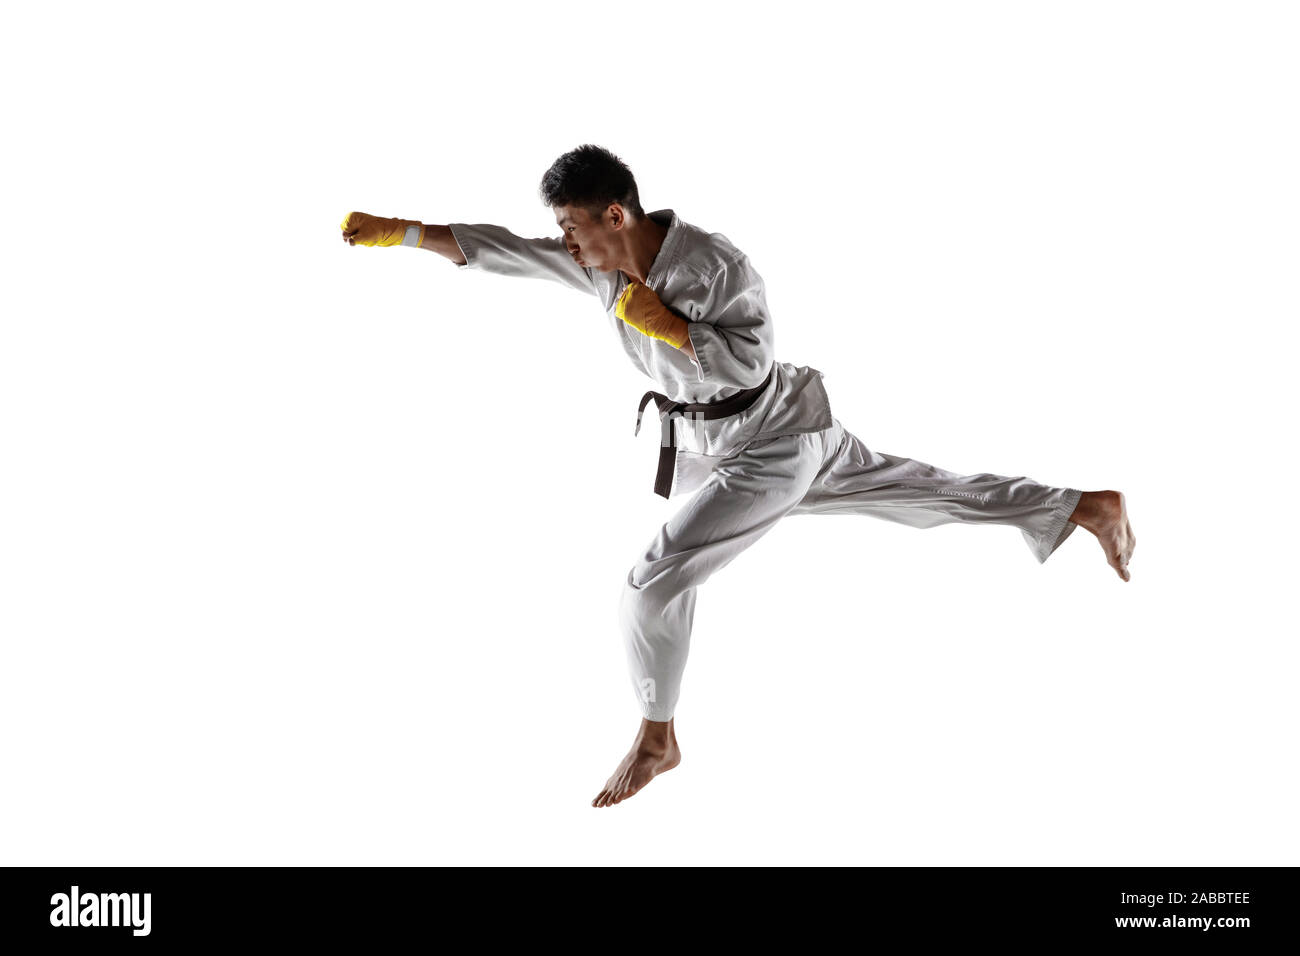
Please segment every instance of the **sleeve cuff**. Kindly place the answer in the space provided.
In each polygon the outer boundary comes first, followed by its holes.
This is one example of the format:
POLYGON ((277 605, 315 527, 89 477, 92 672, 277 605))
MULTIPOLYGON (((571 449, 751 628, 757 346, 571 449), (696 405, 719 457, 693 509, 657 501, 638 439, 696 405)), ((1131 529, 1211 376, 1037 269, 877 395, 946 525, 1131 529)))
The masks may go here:
POLYGON ((693 353, 695 357, 693 363, 697 369, 698 379, 699 382, 704 382, 708 373, 708 366, 705 358, 700 350, 701 340, 696 337, 693 333, 698 326, 697 322, 688 322, 687 329, 688 338, 692 347, 693 353))
POLYGON ((472 240, 462 232, 458 232, 458 224, 450 224, 449 228, 456 243, 466 261, 465 263, 456 263, 457 268, 469 268, 475 266, 476 247, 472 240))

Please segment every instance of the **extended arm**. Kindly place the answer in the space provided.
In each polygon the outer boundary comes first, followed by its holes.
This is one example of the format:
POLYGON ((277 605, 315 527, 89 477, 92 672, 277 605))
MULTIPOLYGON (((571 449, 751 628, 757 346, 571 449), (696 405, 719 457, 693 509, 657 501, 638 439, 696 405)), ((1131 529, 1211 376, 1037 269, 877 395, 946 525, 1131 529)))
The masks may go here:
POLYGON ((447 225, 425 224, 416 221, 375 217, 365 213, 351 212, 341 224, 343 239, 351 245, 390 246, 406 245, 436 252, 462 268, 475 268, 502 275, 549 279, 593 295, 597 293, 592 271, 579 265, 568 252, 561 237, 523 238, 498 225, 452 223, 447 225))
MULTIPOLYGON (((461 267, 478 269, 494 274, 518 277, 548 279, 592 295, 598 295, 592 270, 578 265, 561 237, 523 238, 499 225, 452 223, 446 227, 451 236, 451 249, 458 250, 461 267)), ((432 241, 445 243, 446 239, 436 233, 432 241)))

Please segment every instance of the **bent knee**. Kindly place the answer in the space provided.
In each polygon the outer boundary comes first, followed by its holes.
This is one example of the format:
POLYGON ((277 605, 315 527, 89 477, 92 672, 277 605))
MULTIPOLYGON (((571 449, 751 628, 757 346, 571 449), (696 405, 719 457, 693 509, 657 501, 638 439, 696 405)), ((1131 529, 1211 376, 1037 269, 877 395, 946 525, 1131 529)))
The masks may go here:
POLYGON ((648 616, 657 616, 663 613, 670 603, 686 589, 685 585, 673 583, 677 577, 660 573, 655 575, 639 563, 631 568, 626 576, 622 592, 621 603, 625 613, 643 619, 648 616))

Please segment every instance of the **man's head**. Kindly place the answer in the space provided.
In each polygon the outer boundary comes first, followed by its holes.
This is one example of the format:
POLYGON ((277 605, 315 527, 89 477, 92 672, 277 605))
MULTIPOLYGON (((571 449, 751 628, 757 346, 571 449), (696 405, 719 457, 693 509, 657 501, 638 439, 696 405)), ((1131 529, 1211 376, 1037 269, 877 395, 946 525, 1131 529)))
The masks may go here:
POLYGON ((541 198, 555 213, 569 252, 585 266, 602 271, 614 270, 622 249, 619 233, 628 223, 643 217, 635 179, 626 165, 608 150, 588 144, 568 152, 555 161, 543 177, 540 188, 541 198))

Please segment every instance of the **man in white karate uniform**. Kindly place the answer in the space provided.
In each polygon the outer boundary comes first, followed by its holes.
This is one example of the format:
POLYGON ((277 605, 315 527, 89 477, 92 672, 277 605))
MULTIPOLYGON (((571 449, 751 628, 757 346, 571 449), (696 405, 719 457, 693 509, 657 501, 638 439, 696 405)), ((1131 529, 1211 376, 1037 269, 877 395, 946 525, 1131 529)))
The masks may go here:
POLYGON ((435 251, 461 266, 509 276, 551 279, 597 298, 626 354, 662 391, 646 392, 641 407, 653 400, 660 419, 660 452, 654 491, 665 498, 693 492, 628 571, 619 612, 634 692, 644 715, 634 744, 592 805, 609 806, 632 795, 680 760, 673 719, 690 639, 697 588, 788 514, 866 514, 923 529, 955 521, 1018 527, 1035 558, 1043 563, 1079 525, 1096 534, 1109 563, 1125 582, 1135 542, 1121 493, 1045 486, 1027 478, 989 474, 959 475, 913 460, 870 450, 833 416, 817 369, 777 362, 763 281, 746 256, 724 237, 681 221, 670 208, 644 214, 633 174, 616 156, 598 146, 584 145, 558 158, 542 179, 541 199, 554 212, 563 237, 524 239, 497 225, 434 225, 351 212, 340 226, 349 245, 410 246, 435 251))

